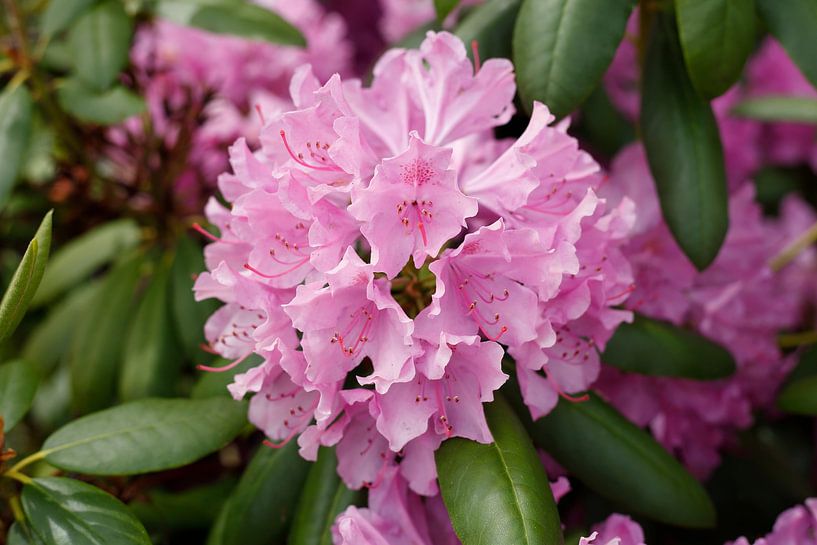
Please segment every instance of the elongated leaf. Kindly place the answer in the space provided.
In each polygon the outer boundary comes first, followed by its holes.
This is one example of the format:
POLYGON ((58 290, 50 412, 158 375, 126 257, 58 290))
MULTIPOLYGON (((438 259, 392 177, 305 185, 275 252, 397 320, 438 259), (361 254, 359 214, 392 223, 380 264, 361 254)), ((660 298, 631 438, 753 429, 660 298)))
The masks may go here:
POLYGON ((73 22, 84 12, 98 0, 50 0, 47 5, 42 17, 42 31, 45 35, 50 36, 67 28, 73 22))
POLYGON ((437 17, 438 22, 442 23, 446 18, 458 5, 460 0, 434 0, 434 5, 437 17))
POLYGON ((817 49, 817 35, 814 31, 817 26, 817 0, 787 0, 783 2, 776 0, 756 0, 757 9, 772 34, 777 38, 800 69, 803 74, 813 85, 817 86, 817 57, 813 54, 817 49))
POLYGON ((455 531, 464 545, 555 545, 563 543, 558 513, 543 466, 522 424, 503 397, 498 398, 484 409, 495 443, 486 445, 458 438, 445 441, 435 455, 441 492, 455 531))
POLYGON ((599 153, 609 158, 615 156, 618 151, 635 139, 635 130, 632 124, 612 103, 603 85, 599 85, 582 105, 578 124, 574 128, 576 135, 583 141, 587 141, 594 154, 599 153))
POLYGON ((68 422, 71 418, 70 407, 71 397, 70 372, 67 366, 63 365, 41 383, 38 388, 31 411, 30 417, 40 431, 47 433, 52 431, 68 422))
POLYGON ((27 88, 23 85, 19 85, 14 88, 6 88, 0 95, 0 211, 4 207, 11 189, 17 178, 24 161, 26 149, 30 138, 33 110, 31 95, 27 88))
POLYGON ((52 233, 52 213, 50 210, 46 215, 29 245, 7 288, 0 303, 0 343, 9 338, 21 321, 39 285, 44 273, 50 249, 52 233))
POLYGON ((163 470, 185 465, 221 448, 228 443, 240 432, 246 421, 246 405, 226 398, 210 398, 202 400, 174 399, 156 399, 142 400, 122 405, 78 419, 58 430, 45 441, 42 449, 47 452, 46 461, 61 469, 96 475, 128 475, 163 470))
POLYGON ((158 13, 161 17, 181 25, 192 26, 215 33, 232 35, 255 40, 262 40, 284 45, 305 46, 306 40, 298 29, 274 12, 253 4, 245 0, 159 0, 158 13))
MULTIPOLYGON (((709 527, 715 524, 715 511, 712 503, 701 484, 646 432, 636 426, 592 393, 588 402, 574 403, 561 400, 552 413, 532 423, 528 420, 531 437, 573 475, 595 491, 613 501, 625 511, 637 513, 668 524, 689 527, 709 527)), ((528 410, 517 401, 518 412, 524 417, 528 410)))
POLYGON ((119 385, 120 399, 126 401, 147 397, 170 397, 176 392, 178 379, 181 369, 181 355, 176 343, 175 332, 172 321, 169 300, 169 288, 170 272, 167 266, 159 265, 159 269, 155 274, 138 307, 126 339, 123 364, 119 385))
POLYGON ((159 490, 150 491, 145 499, 132 502, 128 506, 145 526, 149 529, 190 529, 207 528, 217 516, 224 502, 236 483, 235 479, 227 478, 215 482, 179 492, 170 492, 159 490))
POLYGON ((298 503, 287 543, 291 545, 332 545, 331 528, 337 516, 350 505, 360 505, 364 498, 363 492, 349 490, 341 481, 337 474, 337 459, 334 449, 321 447, 315 464, 311 467, 298 503))
POLYGON ((47 545, 151 545, 150 540, 145 530, 125 505, 109 494, 87 483, 63 477, 45 477, 36 479, 22 488, 21 503, 33 533, 47 545))
POLYGON ((708 103, 697 94, 687 76, 674 23, 668 15, 660 14, 656 19, 649 46, 644 71, 641 124, 645 149, 658 192, 664 217, 679 246, 699 270, 705 269, 716 257, 725 237, 728 227, 727 190, 722 148, 717 125, 708 103))
POLYGON ((54 253, 53 259, 32 303, 35 306, 47 303, 90 276, 96 270, 120 256, 139 242, 140 234, 138 226, 131 219, 122 219, 103 224, 75 239, 54 253))
POLYGON ((237 487, 224 506, 220 532, 220 540, 212 542, 221 545, 270 545, 278 543, 283 539, 287 532, 297 499, 303 487, 309 468, 309 463, 300 457, 296 443, 292 441, 281 449, 275 450, 262 446, 255 455, 243 474, 237 487))
POLYGON ((691 80, 697 91, 705 98, 711 99, 721 95, 735 83, 741 74, 743 66, 754 48, 755 42, 755 21, 754 0, 676 0, 675 5, 680 37, 683 53, 691 80))
POLYGON ((133 313, 132 307, 136 286, 140 277, 142 261, 141 256, 131 256, 109 272, 90 304, 88 313, 79 325, 68 355, 68 364, 71 370, 72 407, 74 412, 82 414, 107 407, 113 402, 123 353, 123 339, 128 329, 133 313))
POLYGON ((120 0, 104 0, 84 12, 72 26, 68 36, 69 46, 72 52, 75 72, 78 77, 89 86, 99 91, 104 91, 113 83, 128 61, 128 53, 133 30, 133 24, 120 0))
POLYGON ((218 308, 219 304, 215 299, 209 299, 198 303, 193 296, 194 277, 205 270, 202 248, 189 237, 183 235, 178 243, 172 269, 172 286, 171 303, 176 328, 182 345, 187 356, 195 361, 205 357, 206 353, 202 351, 201 344, 205 342, 204 333, 204 326, 207 319, 218 308))
POLYGON ((42 545, 41 541, 32 535, 30 529, 16 522, 10 528, 7 538, 7 545, 42 545))
POLYGON ((777 402, 778 407, 787 412, 806 415, 817 415, 817 376, 809 376, 791 382, 783 388, 778 397, 777 402))
POLYGON ((514 24, 521 5, 521 0, 489 0, 484 3, 474 7, 456 28, 455 32, 463 41, 471 54, 470 48, 472 43, 476 42, 481 59, 494 58, 510 58, 512 54, 511 46, 514 24))
POLYGON ((811 98, 786 96, 766 96, 755 98, 747 99, 738 104, 733 108, 732 113, 736 116, 770 122, 787 122, 817 124, 817 100, 811 98))
POLYGON ((14 427, 28 411, 34 398, 39 382, 39 376, 30 363, 23 360, 17 360, 0 366, 0 414, 4 422, 4 433, 14 427))
POLYGON ((68 79, 57 90, 57 98, 63 109, 81 121, 103 125, 113 125, 145 111, 146 104, 143 98, 126 88, 118 85, 106 90, 98 91, 87 86, 77 79, 68 79))
POLYGON ((694 332, 677 327, 670 323, 652 319, 638 314, 632 324, 621 324, 607 345, 602 358, 605 363, 627 371, 648 375, 677 377, 701 380, 712 380, 729 376, 735 371, 735 363, 730 353, 721 346, 694 332))
POLYGON ((632 0, 607 0, 601 8, 597 0, 524 0, 517 19, 513 37, 513 56, 522 105, 530 112, 534 100, 543 101, 558 118, 567 115, 589 96, 601 79, 624 35, 628 18, 633 6, 632 0))

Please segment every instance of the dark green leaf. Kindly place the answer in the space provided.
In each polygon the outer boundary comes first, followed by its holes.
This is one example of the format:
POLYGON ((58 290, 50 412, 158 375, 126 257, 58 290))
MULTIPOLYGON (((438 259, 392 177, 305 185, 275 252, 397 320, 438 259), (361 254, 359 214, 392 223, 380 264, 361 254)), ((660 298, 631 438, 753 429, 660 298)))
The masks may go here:
POLYGON ((675 6, 681 44, 691 80, 698 92, 705 98, 711 99, 721 95, 738 80, 746 60, 753 50, 755 43, 755 23, 754 0, 675 0, 675 6))
POLYGON ((817 375, 817 345, 813 345, 806 350, 801 354, 797 365, 787 378, 788 381, 795 381, 817 375))
POLYGON ((187 236, 181 236, 177 246, 172 271, 172 310, 177 331, 186 354, 190 359, 197 360, 207 355, 201 350, 201 344, 205 342, 203 331, 205 322, 220 304, 214 299, 197 302, 193 296, 194 277, 205 270, 202 248, 187 236))
POLYGON ((7 432, 17 424, 28 411, 34 398, 39 381, 39 376, 30 363, 22 360, 17 360, 0 366, 0 415, 4 421, 4 432, 7 432))
POLYGON ((113 83, 128 61, 128 55, 133 28, 133 24, 120 0, 104 0, 83 13, 69 31, 68 42, 72 53, 75 73, 84 83, 98 91, 104 91, 113 83))
POLYGON ((68 364, 71 370, 72 398, 72 407, 75 412, 83 414, 104 408, 110 405, 114 400, 123 351, 123 340, 133 315, 132 305, 137 284, 140 278, 142 261, 141 256, 131 256, 116 266, 107 274, 89 306, 89 312, 82 317, 68 354, 68 364))
POLYGON ((747 99, 733 107, 732 113, 740 117, 744 117, 761 121, 774 122, 778 121, 800 123, 817 124, 817 100, 811 98, 787 96, 766 96, 747 99))
POLYGON ((30 414, 32 420, 40 431, 47 433, 65 424, 71 417, 70 409, 71 395, 70 372, 67 366, 61 366, 49 377, 42 382, 38 388, 30 414))
POLYGON ((0 95, 0 211, 4 207, 8 196, 16 180, 24 162, 25 152, 29 142, 32 123, 33 108, 31 94, 24 85, 19 85, 13 88, 7 87, 0 95))
POLYGON ((587 98, 600 81, 624 35, 628 18, 633 6, 632 0, 607 0, 602 9, 597 0, 524 0, 517 19, 513 37, 513 56, 522 105, 530 112, 534 100, 543 102, 558 118, 569 114, 587 98))
POLYGON ((136 401, 83 417, 68 424, 51 435, 43 445, 48 463, 65 470, 97 475, 128 475, 170 469, 190 463, 225 446, 240 432, 246 421, 246 405, 229 399, 215 397, 202 400, 176 399, 153 399, 136 401))
POLYGON ((120 256, 128 250, 136 246, 140 239, 139 227, 131 219, 122 219, 107 223, 95 228, 72 241, 55 252, 47 272, 37 292, 32 304, 37 306, 48 302, 87 278, 96 270, 120 256))
POLYGON ((170 272, 168 266, 160 264, 140 302, 125 340, 124 358, 119 383, 120 400, 129 401, 146 397, 171 397, 176 393, 182 358, 177 346, 170 305, 170 272))
POLYGON ((44 35, 50 36, 65 29, 93 4, 98 0, 50 0, 43 14, 42 23, 42 31, 44 35))
POLYGON ((56 172, 55 154, 57 154, 55 132, 44 119, 42 115, 34 115, 31 133, 23 164, 20 171, 20 177, 36 184, 43 184, 52 180, 56 172))
POLYGON ((602 356, 603 362, 626 371, 649 375, 677 377, 701 380, 712 380, 729 376, 735 371, 735 363, 730 353, 721 346, 692 331, 675 326, 670 323, 653 319, 638 314, 632 324, 622 324, 609 341, 602 356))
POLYGON ((41 541, 31 535, 30 530, 22 525, 18 521, 12 524, 7 537, 7 545, 42 545, 41 541))
MULTIPOLYGON (((591 393, 589 401, 577 403, 560 400, 557 407, 548 415, 529 425, 532 438, 573 475, 599 494, 613 501, 625 511, 637 513, 668 524, 689 527, 712 527, 716 521, 714 506, 700 483, 674 458, 645 431, 639 428, 595 395, 591 393)), ((520 414, 527 414, 527 409, 523 405, 519 409, 520 414)))
POLYGON ((784 387, 778 396, 777 403, 778 407, 784 411, 797 414, 812 415, 817 415, 817 376, 811 376, 799 379, 792 381, 784 387))
POLYGON ((147 528, 160 530, 167 529, 190 529, 207 528, 217 516, 224 502, 236 483, 234 479, 228 478, 209 484, 178 492, 170 492, 159 490, 155 490, 148 493, 146 498, 131 503, 127 505, 147 528))
POLYGON ((463 41, 469 51, 473 42, 477 43, 481 59, 494 58, 511 58, 511 41, 515 21, 521 5, 521 0, 489 0, 484 3, 472 9, 456 28, 455 32, 463 41))
POLYGON ((78 80, 68 79, 57 90, 57 98, 63 109, 78 119, 85 122, 103 125, 110 125, 118 123, 130 117, 140 114, 146 110, 146 104, 143 98, 123 86, 117 85, 107 90, 97 91, 88 87, 78 80))
POLYGON ((331 529, 336 517, 350 505, 361 505, 364 496, 363 491, 351 491, 343 484, 337 474, 337 459, 334 449, 321 446, 317 460, 310 470, 297 506, 288 540, 288 545, 332 545, 331 529))
POLYGON ((817 34, 815 30, 817 26, 817 0, 787 0, 783 2, 779 0, 756 0, 757 9, 772 34, 777 38, 800 69, 803 74, 813 85, 817 86, 817 58, 814 54, 817 49, 817 34))
POLYGON ((158 13, 161 17, 178 24, 200 28, 215 33, 233 35, 254 40, 262 40, 285 45, 306 46, 306 40, 298 29, 274 12, 251 3, 245 0, 159 0, 158 13))
POLYGON ((641 124, 645 149, 658 192, 664 217, 679 246, 699 270, 705 269, 716 257, 725 237, 728 227, 727 189, 722 149, 717 125, 709 104, 697 94, 688 77, 682 56, 674 23, 668 15, 657 15, 648 50, 644 72, 641 124))
POLYGON ((442 23, 446 18, 458 5, 460 0, 434 0, 434 5, 437 17, 438 22, 442 24, 442 23))
POLYGON ((562 543, 562 534, 557 510, 542 463, 524 428, 503 397, 498 398, 484 410, 495 442, 487 445, 459 438, 445 441, 436 454, 436 460, 440 489, 455 531, 464 545, 556 545, 562 543))
POLYGON ((587 142, 591 152, 602 154, 609 158, 614 157, 618 151, 635 139, 635 131, 633 125, 612 103, 603 85, 599 85, 581 106, 581 115, 574 130, 576 135, 583 141, 587 142))
POLYGON ((18 266, 0 303, 0 343, 9 338, 21 321, 42 279, 48 259, 52 235, 52 213, 50 210, 44 218, 18 266))
POLYGON ((226 503, 222 512, 223 517, 220 530, 220 540, 213 542, 221 545, 269 545, 279 543, 286 535, 295 505, 303 487, 310 466, 298 453, 298 446, 294 440, 285 446, 276 450, 261 446, 244 472, 238 485, 226 503))
POLYGON ((34 534, 47 545, 151 545, 150 540, 145 530, 125 505, 109 494, 87 483, 63 477, 44 477, 35 479, 23 487, 21 498, 22 507, 34 534))

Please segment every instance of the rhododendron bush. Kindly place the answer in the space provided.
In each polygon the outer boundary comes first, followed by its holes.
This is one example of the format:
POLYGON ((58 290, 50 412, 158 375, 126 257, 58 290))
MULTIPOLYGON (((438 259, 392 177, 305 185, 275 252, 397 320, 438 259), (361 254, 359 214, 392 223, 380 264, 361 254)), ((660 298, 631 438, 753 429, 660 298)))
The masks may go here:
POLYGON ((471 545, 817 544, 817 191, 817 0, 326 0, 3 0, 0 46, 0 420, 0 544, 471 545))

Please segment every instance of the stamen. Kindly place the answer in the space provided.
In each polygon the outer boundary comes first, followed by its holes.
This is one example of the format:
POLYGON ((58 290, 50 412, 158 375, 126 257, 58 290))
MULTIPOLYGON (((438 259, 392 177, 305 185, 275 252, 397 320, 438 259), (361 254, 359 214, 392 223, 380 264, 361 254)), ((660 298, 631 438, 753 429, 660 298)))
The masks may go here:
POLYGON ((309 257, 306 257, 288 269, 276 274, 266 274, 258 270, 247 263, 243 264, 244 268, 250 271, 263 278, 270 279, 278 278, 290 273, 296 270, 309 261, 309 257))
POLYGON ((224 240, 214 235, 208 231, 204 229, 201 225, 197 223, 193 223, 191 227, 193 229, 207 238, 215 242, 225 242, 224 240))
POLYGON ((282 441, 278 443, 274 443, 268 439, 263 440, 262 444, 272 449, 279 449, 285 446, 298 434, 297 430, 293 430, 291 434, 282 441))
POLYGON ((256 103, 254 107, 260 120, 262 125, 266 125, 265 117, 264 117, 260 103, 256 103))
POLYGON ((248 351, 248 353, 232 362, 226 365, 219 367, 205 366, 207 365, 200 364, 196 366, 198 370, 208 372, 214 372, 219 373, 228 371, 234 368, 244 361, 252 353, 248 351))
MULTIPOLYGON (((293 160, 297 163, 307 168, 315 170, 333 172, 337 172, 343 170, 336 166, 323 166, 310 164, 303 160, 302 154, 295 154, 290 146, 286 137, 285 131, 281 128, 280 135, 287 151, 293 160)), ((311 144, 307 144, 310 148, 311 151, 311 144)))
POLYGON ((478 42, 475 38, 471 43, 471 47, 474 60, 475 74, 478 73, 481 67, 479 52, 478 46, 478 42))

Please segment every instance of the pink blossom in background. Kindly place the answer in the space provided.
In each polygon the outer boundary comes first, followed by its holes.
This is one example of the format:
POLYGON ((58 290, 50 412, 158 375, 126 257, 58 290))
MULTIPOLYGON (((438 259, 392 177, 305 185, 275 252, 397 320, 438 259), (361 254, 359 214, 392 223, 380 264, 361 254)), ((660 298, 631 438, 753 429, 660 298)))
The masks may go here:
POLYGON ((805 501, 805 505, 798 505, 787 510, 778 517, 771 532, 764 537, 751 541, 744 537, 742 537, 725 545, 817 545, 817 498, 810 498, 805 501))
MULTIPOLYGON (((434 0, 378 0, 382 14, 379 26, 381 32, 387 43, 397 43, 411 33, 436 20, 436 14, 434 0)), ((444 23, 443 28, 449 29, 454 23, 461 8, 481 4, 485 0, 462 0, 459 5, 449 16, 444 23)))
POLYGON ((618 514, 613 514, 600 524, 594 526, 592 534, 588 537, 579 539, 579 545, 645 545, 643 532, 640 526, 627 516, 618 514))

